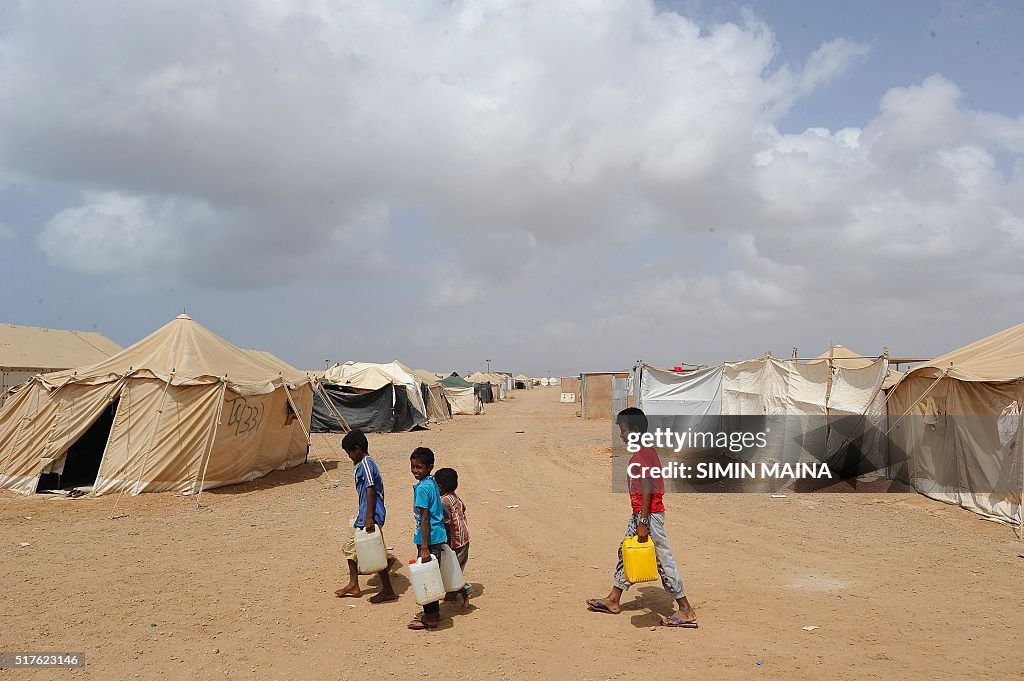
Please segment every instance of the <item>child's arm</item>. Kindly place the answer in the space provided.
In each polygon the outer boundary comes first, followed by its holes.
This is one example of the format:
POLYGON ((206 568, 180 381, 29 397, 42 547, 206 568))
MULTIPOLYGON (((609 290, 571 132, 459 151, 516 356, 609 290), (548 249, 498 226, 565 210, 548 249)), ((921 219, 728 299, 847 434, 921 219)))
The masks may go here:
POLYGON ((363 523, 364 531, 368 533, 374 532, 375 528, 375 511, 377 496, 377 491, 375 486, 370 486, 366 488, 366 508, 363 523))
MULTIPOLYGON (((649 520, 653 496, 649 490, 644 490, 642 496, 642 507, 640 513, 640 517, 645 520, 649 520)), ((636 536, 640 542, 647 542, 649 535, 649 528, 647 524, 642 523, 638 523, 636 536)))
POLYGON ((453 509, 450 502, 447 498, 442 498, 443 520, 443 525, 446 531, 446 542, 451 546, 452 530, 452 523, 453 509))
MULTIPOLYGON (((645 520, 649 520, 653 498, 653 483, 649 478, 645 477, 641 479, 642 499, 640 518, 645 520)), ((640 542, 647 542, 649 535, 649 529, 648 524, 638 523, 636 536, 640 542)))
POLYGON ((429 551, 430 535, 430 518, 428 508, 420 508, 421 543, 419 556, 424 563, 429 562, 432 557, 429 551))

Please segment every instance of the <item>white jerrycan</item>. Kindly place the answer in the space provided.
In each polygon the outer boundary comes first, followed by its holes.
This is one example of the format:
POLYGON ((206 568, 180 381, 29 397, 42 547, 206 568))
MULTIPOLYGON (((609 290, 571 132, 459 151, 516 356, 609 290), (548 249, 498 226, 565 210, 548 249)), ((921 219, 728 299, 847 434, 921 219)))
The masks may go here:
POLYGON ((374 532, 370 533, 361 528, 355 529, 355 543, 357 563, 357 567, 360 574, 372 574, 387 569, 388 560, 385 546, 380 528, 376 527, 374 532))
POLYGON ((442 553, 439 564, 443 584, 446 592, 452 592, 459 591, 465 584, 465 580, 455 552, 448 544, 444 544, 442 549, 442 553))
POLYGON ((438 560, 434 557, 427 563, 423 563, 421 558, 409 562, 410 580, 413 588, 416 604, 424 605, 442 600, 446 594, 442 578, 438 560))

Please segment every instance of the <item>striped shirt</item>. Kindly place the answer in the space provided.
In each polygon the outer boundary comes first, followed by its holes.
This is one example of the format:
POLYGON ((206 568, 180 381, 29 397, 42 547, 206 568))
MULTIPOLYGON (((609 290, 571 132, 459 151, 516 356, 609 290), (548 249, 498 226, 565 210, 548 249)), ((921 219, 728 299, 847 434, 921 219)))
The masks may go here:
POLYGON ((469 543, 468 523, 466 519, 466 507, 460 498, 454 493, 450 492, 443 495, 441 500, 443 509, 444 521, 449 530, 449 542, 452 549, 457 549, 469 543))

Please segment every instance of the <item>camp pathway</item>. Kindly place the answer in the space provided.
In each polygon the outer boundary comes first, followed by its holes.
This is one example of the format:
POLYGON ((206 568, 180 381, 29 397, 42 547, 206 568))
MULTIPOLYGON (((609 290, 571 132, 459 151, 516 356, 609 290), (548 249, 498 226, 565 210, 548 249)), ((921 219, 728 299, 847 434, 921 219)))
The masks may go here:
POLYGON ((425 431, 370 436, 370 448, 384 475, 389 513, 384 536, 403 562, 413 555, 409 454, 417 445, 433 448, 439 465, 458 469, 472 535, 468 578, 483 589, 467 613, 444 606, 445 624, 435 632, 411 632, 405 626, 416 609, 404 568, 394 574, 401 601, 377 606, 332 595, 346 577, 339 550, 355 508, 350 462, 339 449, 340 436, 316 435, 311 463, 246 484, 205 492, 197 511, 196 500, 164 493, 122 498, 111 521, 116 496, 77 500, 0 497, 0 605, 4 614, 0 648, 9 651, 85 651, 88 666, 80 671, 32 671, 32 678, 342 679, 436 675, 449 663, 466 678, 629 678, 642 672, 665 678, 694 673, 711 678, 945 678, 953 676, 1010 677, 1018 673, 1017 647, 1024 552, 1009 529, 916 495, 675 495, 667 498, 667 529, 701 626, 698 630, 669 630, 655 625, 672 604, 656 582, 630 591, 619 617, 586 612, 584 599, 607 594, 629 499, 610 490, 611 422, 577 418, 575 405, 559 405, 557 388, 537 388, 488 407, 484 415, 459 417, 425 431))

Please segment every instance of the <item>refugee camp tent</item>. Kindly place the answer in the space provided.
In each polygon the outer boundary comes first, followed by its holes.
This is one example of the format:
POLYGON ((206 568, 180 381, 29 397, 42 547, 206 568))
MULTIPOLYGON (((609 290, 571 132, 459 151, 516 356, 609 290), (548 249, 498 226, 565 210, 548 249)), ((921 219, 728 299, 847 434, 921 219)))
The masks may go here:
POLYGON ((0 487, 26 493, 74 485, 100 495, 115 492, 138 493, 160 491, 188 493, 249 480, 304 462, 308 450, 307 425, 311 414, 312 388, 306 374, 289 372, 233 345, 183 314, 137 343, 94 365, 35 377, 0 409, 0 487))
POLYGON ((450 376, 439 380, 444 389, 445 395, 450 404, 453 415, 461 414, 472 415, 483 413, 483 403, 475 388, 474 384, 468 382, 461 378, 458 374, 453 372, 450 376))
POLYGON ((889 443, 894 478, 907 483, 926 496, 962 507, 995 520, 1020 525, 1022 520, 1021 499, 1024 488, 1024 468, 1021 461, 1024 444, 1021 406, 1024 401, 1024 323, 975 342, 911 369, 891 392, 888 405, 890 426, 889 443))
MULTIPOLYGON (((710 428, 721 415, 722 366, 680 372, 639 362, 631 373, 630 379, 636 405, 650 416, 682 417, 678 419, 663 419, 663 427, 687 427, 710 428)), ((563 378, 563 391, 566 382, 563 378)))
POLYGON ((397 361, 385 364, 363 363, 349 361, 332 367, 326 371, 321 386, 326 390, 317 392, 314 397, 314 432, 334 432, 346 429, 333 412, 338 411, 351 428, 372 432, 404 432, 423 425, 427 422, 426 408, 420 386, 420 379, 408 371, 397 361), (325 397, 329 398, 331 404, 327 404, 325 397))
POLYGON ((66 330, 60 330, 0 323, 0 406, 4 402, 9 390, 25 382, 33 376, 97 363, 121 351, 122 347, 98 333, 66 330))
POLYGON ((482 402, 487 403, 497 402, 500 398, 500 390, 496 382, 490 375, 480 372, 476 372, 469 375, 466 380, 473 384, 482 402))
POLYGON ((407 388, 408 400, 419 413, 425 416, 426 410, 420 388, 421 380, 402 364, 396 360, 386 364, 364 363, 349 361, 342 364, 337 364, 326 371, 324 379, 333 384, 364 390, 375 390, 389 383, 407 388))
POLYGON ((404 386, 397 386, 389 382, 374 390, 352 388, 333 384, 327 381, 321 381, 314 393, 311 427, 312 432, 347 432, 355 428, 366 432, 406 432, 424 424, 427 419, 413 407, 404 386))
POLYGON ((832 363, 827 357, 808 362, 782 361, 767 355, 760 359, 724 364, 722 375, 722 415, 728 417, 762 417, 770 432, 767 436, 768 445, 758 453, 766 459, 784 463, 827 463, 838 478, 885 476, 886 461, 884 431, 885 416, 882 384, 888 372, 888 360, 883 356, 863 366, 848 367, 832 363))
POLYGON ((584 419, 610 419, 616 413, 627 406, 628 378, 629 372, 587 372, 580 375, 581 414, 584 419))
POLYGON ((419 377, 422 382, 423 397, 426 405, 428 418, 435 421, 442 421, 452 418, 451 406, 445 395, 444 387, 433 373, 422 370, 415 370, 415 374, 419 377))
POLYGON ((533 380, 523 374, 520 374, 514 377, 514 385, 515 389, 532 389, 533 385, 533 380))
POLYGON ((681 371, 638 363, 631 374, 631 388, 638 404, 649 416, 660 416, 658 426, 682 429, 766 432, 767 446, 755 453, 767 460, 788 463, 828 462, 839 478, 884 478, 886 471, 885 400, 882 388, 888 368, 886 357, 865 358, 839 346, 808 362, 783 361, 767 356, 760 359, 681 371))

